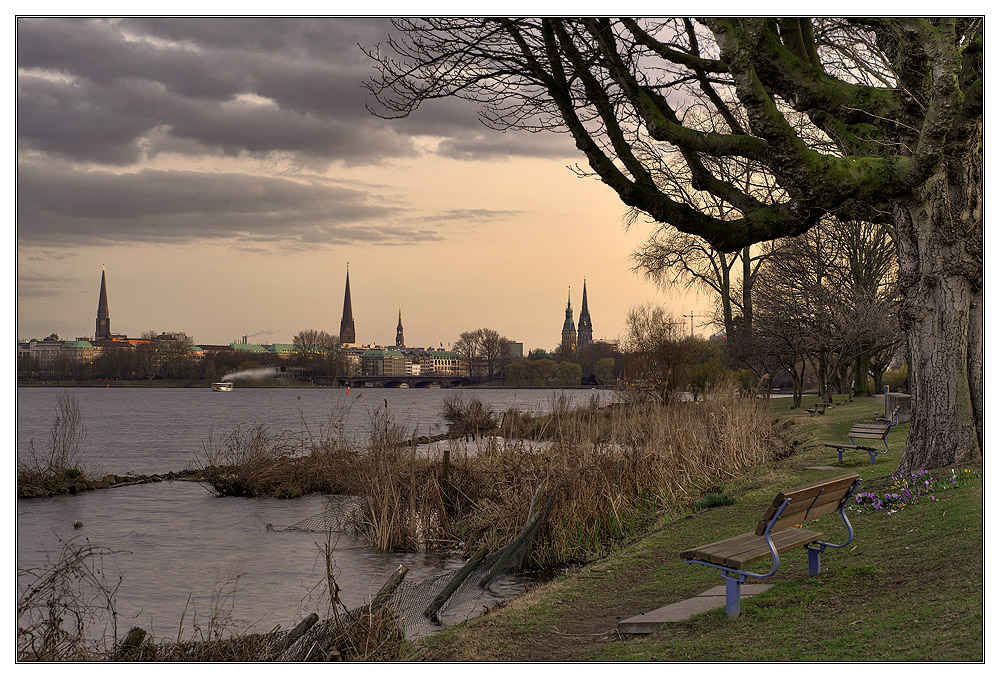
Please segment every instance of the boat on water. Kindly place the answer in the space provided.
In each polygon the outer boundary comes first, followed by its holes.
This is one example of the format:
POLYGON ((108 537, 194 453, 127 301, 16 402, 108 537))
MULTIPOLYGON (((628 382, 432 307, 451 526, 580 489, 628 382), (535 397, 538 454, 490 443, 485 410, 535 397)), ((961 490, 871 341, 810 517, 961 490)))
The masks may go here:
POLYGON ((216 382, 211 384, 212 391, 223 392, 229 392, 233 391, 233 382, 216 382))
POLYGON ((405 383, 401 383, 399 386, 399 388, 409 388, 409 384, 405 383))

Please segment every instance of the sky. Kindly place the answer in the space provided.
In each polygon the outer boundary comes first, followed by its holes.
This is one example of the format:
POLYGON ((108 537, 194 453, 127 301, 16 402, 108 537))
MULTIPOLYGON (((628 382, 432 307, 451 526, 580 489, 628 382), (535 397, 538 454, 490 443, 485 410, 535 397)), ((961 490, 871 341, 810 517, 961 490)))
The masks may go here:
POLYGON ((683 291, 663 292, 631 270, 630 254, 654 228, 643 221, 625 229, 625 209, 613 191, 594 179, 580 179, 567 166, 585 163, 568 134, 491 131, 480 122, 475 106, 453 98, 429 103, 405 120, 383 120, 367 112, 365 82, 375 72, 358 45, 384 43, 391 27, 385 18, 147 18, 105 19, 44 17, 17 20, 16 338, 93 336, 102 268, 106 271, 112 332, 136 336, 147 331, 188 333, 196 343, 289 343, 300 329, 339 331, 348 262, 358 343, 393 344, 400 311, 408 347, 449 347, 463 331, 490 327, 529 349, 557 347, 569 293, 576 323, 585 279, 595 338, 619 339, 627 311, 636 304, 660 303, 689 327, 688 313, 700 324, 711 307, 707 297, 683 291))

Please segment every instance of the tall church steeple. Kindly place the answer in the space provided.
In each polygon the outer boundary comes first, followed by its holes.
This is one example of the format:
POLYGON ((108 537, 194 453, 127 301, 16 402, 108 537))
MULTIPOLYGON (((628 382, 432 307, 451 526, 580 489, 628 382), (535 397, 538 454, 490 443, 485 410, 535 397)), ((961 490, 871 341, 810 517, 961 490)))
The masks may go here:
POLYGON ((582 306, 578 327, 578 344, 581 346, 593 343, 593 330, 588 306, 587 297, 586 282, 584 279, 582 306))
POLYGON ((348 266, 343 311, 340 329, 340 340, 341 344, 356 344, 356 339, 355 328, 351 300, 349 274, 349 263, 348 266))
POLYGON ((405 347, 403 331, 403 327, 401 319, 401 307, 399 313, 395 346, 400 348, 405 347))
POLYGON ((96 321, 95 340, 97 341, 110 339, 111 335, 110 330, 110 322, 106 286, 105 271, 103 263, 100 293, 96 321))
POLYGON ((568 296, 564 322, 562 330, 562 345, 568 347, 572 350, 575 350, 577 342, 577 334, 573 319, 573 313, 571 305, 571 301, 569 291, 568 296))

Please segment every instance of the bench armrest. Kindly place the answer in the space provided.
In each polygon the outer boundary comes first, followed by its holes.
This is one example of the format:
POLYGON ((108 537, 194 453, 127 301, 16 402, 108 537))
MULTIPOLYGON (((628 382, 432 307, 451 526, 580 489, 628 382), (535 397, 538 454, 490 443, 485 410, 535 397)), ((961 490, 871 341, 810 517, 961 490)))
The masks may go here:
POLYGON ((839 512, 846 527, 848 532, 847 540, 841 544, 835 544, 817 540, 816 544, 820 545, 820 551, 824 551, 827 547, 840 548, 844 547, 852 542, 854 535, 854 529, 847 516, 846 511, 847 504, 851 499, 860 484, 860 479, 857 479, 845 496, 840 507, 839 512))

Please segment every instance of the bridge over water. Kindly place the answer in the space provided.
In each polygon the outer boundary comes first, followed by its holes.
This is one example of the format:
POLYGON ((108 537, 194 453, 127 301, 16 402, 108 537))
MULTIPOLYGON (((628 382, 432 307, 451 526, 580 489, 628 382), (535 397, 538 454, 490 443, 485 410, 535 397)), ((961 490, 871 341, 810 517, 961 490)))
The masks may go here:
POLYGON ((336 378, 335 384, 342 387, 355 388, 369 387, 376 388, 399 388, 404 386, 412 388, 448 388, 458 386, 466 386, 472 383, 468 377, 453 375, 382 376, 358 375, 357 376, 341 377, 336 378))

